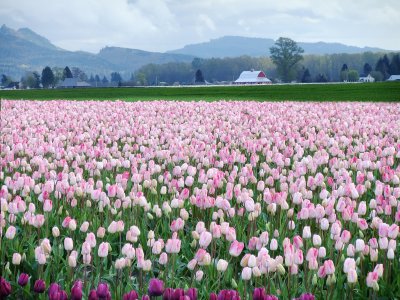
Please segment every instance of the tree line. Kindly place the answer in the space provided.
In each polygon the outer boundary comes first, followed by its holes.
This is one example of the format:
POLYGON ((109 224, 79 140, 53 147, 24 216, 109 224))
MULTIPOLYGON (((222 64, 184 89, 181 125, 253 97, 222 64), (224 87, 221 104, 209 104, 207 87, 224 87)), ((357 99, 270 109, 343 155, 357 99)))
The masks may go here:
MULTIPOLYGON (((110 82, 115 83, 114 86, 121 86, 124 81, 121 75, 117 72, 112 72, 109 80, 105 75, 101 76, 91 74, 89 78, 86 73, 78 67, 69 68, 67 65, 65 68, 55 67, 51 68, 47 66, 40 72, 34 71, 30 71, 20 78, 20 82, 18 82, 18 88, 53 88, 63 81, 67 78, 76 78, 80 81, 88 82, 93 86, 108 86, 110 82)), ((4 87, 12 86, 15 82, 13 78, 2 73, 1 78, 1 86, 4 87)))
POLYGON ((205 81, 218 84, 219 83, 231 82, 237 79, 242 71, 252 69, 265 71, 268 78, 275 82, 291 82, 293 81, 307 83, 316 82, 327 82, 358 81, 359 77, 371 75, 377 81, 383 81, 387 79, 392 75, 400 74, 400 58, 399 54, 393 53, 386 54, 378 53, 367 52, 359 54, 306 55, 295 63, 290 63, 279 66, 275 64, 271 57, 254 57, 244 56, 233 58, 215 58, 207 59, 195 58, 191 63, 171 63, 159 65, 151 64, 143 66, 134 73, 135 82, 140 85, 160 85, 160 83, 175 84, 173 83, 188 84, 192 84, 196 82, 196 72, 200 69, 205 81))

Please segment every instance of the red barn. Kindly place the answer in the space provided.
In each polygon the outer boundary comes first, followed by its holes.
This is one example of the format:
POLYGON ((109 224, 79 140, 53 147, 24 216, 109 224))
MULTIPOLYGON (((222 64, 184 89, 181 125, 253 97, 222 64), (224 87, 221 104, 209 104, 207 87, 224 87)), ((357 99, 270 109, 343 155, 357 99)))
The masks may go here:
POLYGON ((256 71, 252 70, 250 71, 243 71, 240 75, 238 79, 233 83, 237 84, 272 84, 271 80, 268 79, 263 71, 256 71))

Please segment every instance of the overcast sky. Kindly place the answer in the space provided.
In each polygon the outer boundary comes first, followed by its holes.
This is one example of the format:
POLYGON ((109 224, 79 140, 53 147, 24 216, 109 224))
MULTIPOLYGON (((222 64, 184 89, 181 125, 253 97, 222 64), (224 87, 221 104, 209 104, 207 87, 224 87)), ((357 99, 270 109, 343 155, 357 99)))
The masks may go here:
POLYGON ((398 31, 400 27, 400 0, 281 0, 106 0, 0 0, 0 22, 14 29, 27 27, 44 36, 56 45, 64 49, 97 52, 105 46, 116 46, 134 48, 152 51, 164 51, 180 48, 187 44, 197 43, 228 35, 269 38, 276 39, 281 36, 289 37, 297 41, 310 42, 324 41, 329 42, 338 42, 350 45, 378 47, 393 50, 400 50, 400 39, 398 31))

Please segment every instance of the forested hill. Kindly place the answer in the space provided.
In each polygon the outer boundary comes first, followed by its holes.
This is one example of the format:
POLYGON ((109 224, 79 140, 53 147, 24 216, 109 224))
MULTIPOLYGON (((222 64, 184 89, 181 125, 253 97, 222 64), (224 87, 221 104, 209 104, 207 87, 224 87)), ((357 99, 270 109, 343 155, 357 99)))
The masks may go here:
MULTIPOLYGON (((207 42, 184 46, 183 48, 174 50, 168 52, 179 54, 185 54, 203 58, 212 58, 235 57, 245 55, 258 57, 261 56, 269 55, 268 49, 276 42, 272 39, 234 36, 226 36, 217 39, 213 39, 207 42)), ((298 45, 303 48, 306 54, 317 54, 321 55, 326 54, 334 54, 345 53, 350 54, 366 52, 381 52, 388 51, 383 49, 370 47, 361 47, 351 46, 338 43, 315 42, 317 43, 298 42, 298 45)))
MULTIPOLYGON (((132 73, 147 65, 157 65, 164 64, 164 68, 168 69, 172 72, 191 72, 191 65, 195 57, 214 57, 207 64, 214 64, 212 67, 214 71, 208 73, 208 78, 218 80, 232 80, 243 70, 252 66, 252 68, 263 68, 263 70, 273 72, 269 64, 254 63, 254 57, 259 61, 267 61, 269 47, 273 45, 274 40, 269 39, 238 37, 224 37, 205 43, 185 46, 181 49, 163 53, 116 47, 105 47, 96 54, 82 51, 68 51, 55 46, 49 40, 27 28, 15 30, 4 25, 0 29, 0 74, 5 74, 19 80, 25 73, 34 71, 41 72, 45 66, 64 68, 66 66, 77 67, 84 71, 88 76, 96 74, 109 76, 111 72, 119 72, 125 78, 129 78, 132 73), (221 63, 222 57, 237 57, 245 55, 247 63, 243 63, 243 59, 237 59, 235 66, 227 70, 226 65, 221 63)), ((305 50, 305 54, 354 53, 369 52, 368 56, 375 56, 372 52, 385 50, 374 48, 361 48, 337 44, 319 42, 321 43, 298 43, 305 50)), ((309 56, 308 64, 327 69, 325 64, 331 63, 330 70, 327 75, 333 79, 336 66, 334 62, 329 62, 326 56, 318 57, 309 56)), ((180 78, 180 76, 175 77, 171 76, 169 81, 180 78)), ((362 62, 369 60, 361 58, 362 62)), ((335 55, 331 60, 336 61, 335 55)), ((232 59, 227 62, 233 63, 232 59)))

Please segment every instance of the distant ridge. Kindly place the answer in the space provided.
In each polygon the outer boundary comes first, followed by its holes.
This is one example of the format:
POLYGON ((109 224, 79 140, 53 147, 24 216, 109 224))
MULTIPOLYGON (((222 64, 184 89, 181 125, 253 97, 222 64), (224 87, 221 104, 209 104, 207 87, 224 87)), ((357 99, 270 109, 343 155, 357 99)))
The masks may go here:
POLYGON ((28 28, 24 28, 15 30, 3 25, 0 29, 0 74, 6 74, 18 79, 28 71, 36 71, 40 72, 46 66, 55 67, 53 66, 63 67, 67 66, 74 67, 78 67, 86 72, 87 75, 94 74, 105 75, 109 76, 111 72, 119 72, 124 76, 129 78, 130 74, 142 66, 150 63, 159 64, 169 62, 191 62, 194 57, 189 55, 151 52, 133 49, 114 47, 105 47, 97 54, 81 51, 68 51, 55 46, 47 39, 39 35, 28 28))
MULTIPOLYGON (((227 57, 235 57, 245 55, 256 57, 269 55, 268 50, 274 43, 273 39, 232 36, 227 36, 211 40, 203 43, 188 45, 180 49, 169 51, 165 53, 144 51, 144 50, 117 47, 105 47, 96 54, 82 51, 70 51, 62 49, 54 45, 46 38, 27 28, 15 30, 3 24, 0 28, 0 74, 6 74, 18 79, 27 71, 41 71, 45 66, 56 67, 63 67, 68 66, 81 68, 88 76, 92 74, 107 75, 115 71, 128 78, 134 71, 147 64, 161 64, 171 62, 191 62, 195 57, 206 58, 214 57, 218 58, 227 57)), ((363 48, 345 45, 338 43, 327 43, 323 42, 313 43, 300 43, 299 45, 305 50, 305 54, 359 53, 368 51, 375 52, 384 52, 388 50, 367 47, 363 48)))
MULTIPOLYGON (((235 36, 225 36, 220 38, 209 40, 211 41, 195 44, 187 45, 180 49, 169 51, 169 53, 184 54, 201 57, 201 58, 222 57, 232 57, 244 55, 255 56, 264 56, 269 55, 269 48, 274 45, 275 41, 273 39, 263 38, 258 38, 235 36)), ((298 45, 302 47, 305 50, 305 54, 324 54, 347 53, 351 54, 356 53, 369 52, 384 52, 389 50, 380 49, 380 48, 350 46, 339 43, 315 42, 317 43, 298 42, 298 45)))

